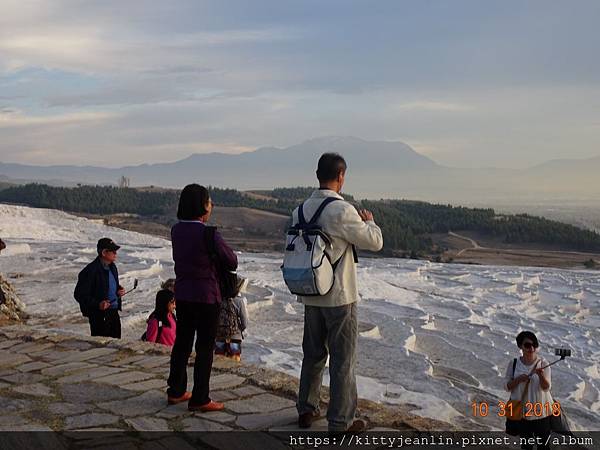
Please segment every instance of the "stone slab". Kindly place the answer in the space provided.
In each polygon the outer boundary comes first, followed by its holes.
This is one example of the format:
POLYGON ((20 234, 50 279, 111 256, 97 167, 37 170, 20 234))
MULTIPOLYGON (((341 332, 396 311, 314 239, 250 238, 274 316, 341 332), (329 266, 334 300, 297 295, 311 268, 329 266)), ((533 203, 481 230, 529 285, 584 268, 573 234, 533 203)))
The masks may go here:
POLYGON ((69 339, 71 340, 66 340, 60 343, 58 346, 69 350, 80 350, 78 351, 88 350, 94 346, 91 343, 79 340, 73 339, 69 339))
POLYGON ((108 364, 112 365, 117 364, 120 366, 125 365, 129 365, 146 358, 148 357, 145 355, 135 355, 133 356, 127 357, 123 359, 118 360, 108 364))
POLYGON ((81 370, 88 370, 88 371, 97 367, 96 365, 83 362, 74 362, 58 365, 54 365, 41 371, 42 374, 53 377, 65 375, 74 372, 81 370))
POLYGON ((175 405, 169 405, 164 409, 157 413, 156 416, 159 417, 164 418, 168 420, 179 417, 184 416, 188 416, 192 414, 187 408, 187 402, 183 402, 175 405))
POLYGON ((111 425, 119 421, 119 416, 108 414, 92 413, 90 414, 86 414, 69 417, 65 418, 65 429, 69 430, 87 428, 96 427, 106 425, 111 425))
POLYGON ((166 380, 162 379, 151 379, 145 381, 137 382, 122 386, 124 390, 125 389, 137 391, 147 391, 157 389, 166 389, 167 385, 166 380))
POLYGON ((215 411, 217 412, 203 413, 193 413, 198 415, 198 417, 205 418, 211 421, 222 423, 227 423, 236 421, 237 416, 227 413, 223 411, 215 411))
POLYGON ((225 402, 231 400, 233 400, 239 398, 230 391, 224 390, 220 390, 222 391, 216 391, 210 392, 210 398, 215 401, 220 402, 225 402))
POLYGON ((160 367, 169 367, 170 361, 170 357, 162 356, 158 356, 156 357, 147 357, 142 360, 135 362, 135 365, 142 367, 146 369, 150 369, 160 367))
POLYGON ((14 388, 12 390, 19 393, 37 397, 54 397, 55 393, 47 386, 38 382, 37 384, 25 385, 21 385, 14 388))
MULTIPOLYGON (((195 432, 232 431, 233 429, 225 425, 208 420, 197 417, 190 417, 183 420, 182 423, 184 431, 191 432, 195 432)), ((211 414, 207 413, 207 417, 211 414)))
POLYGON ((76 352, 70 351, 68 356, 65 357, 56 361, 57 364, 61 364, 71 362, 81 362, 91 360, 98 357, 117 352, 118 350, 114 348, 99 347, 83 351, 76 352))
POLYGON ((150 391, 145 393, 125 400, 121 400, 110 402, 99 403, 98 406, 103 409, 122 416, 129 417, 137 416, 141 414, 152 415, 163 409, 167 406, 167 398, 166 394, 155 391, 150 391))
POLYGON ((75 354, 75 352, 65 351, 54 350, 48 349, 49 351, 42 352, 41 354, 35 354, 31 356, 41 360, 52 363, 57 364, 56 361, 62 359, 71 354, 75 354))
POLYGON ((37 371, 46 368, 51 367, 50 364, 40 361, 34 361, 25 364, 16 368, 20 371, 23 372, 28 372, 37 371))
POLYGON ((227 409, 239 414, 246 414, 260 412, 271 412, 295 406, 295 402, 288 399, 271 394, 263 394, 256 396, 243 400, 236 400, 228 402, 226 406, 227 409))
MULTIPOLYGON (((13 432, 49 432, 54 431, 49 427, 42 424, 30 422, 29 423, 25 422, 25 423, 19 425, 11 426, 10 431, 13 432)), ((50 438, 53 439, 52 433, 49 433, 50 438)), ((48 440, 43 443, 47 445, 48 440)))
POLYGON ((3 415, 8 413, 15 412, 22 412, 30 410, 34 407, 34 403, 30 400, 18 399, 9 398, 0 396, 0 411, 2 411, 3 415))
POLYGON ((0 350, 0 367, 12 367, 21 365, 32 361, 32 359, 26 355, 22 354, 15 354, 9 351, 5 350, 0 350))
POLYGON ((0 340, 0 349, 11 348, 14 346, 21 344, 24 341, 20 340, 0 340))
POLYGON ((125 419, 125 422, 135 430, 138 431, 171 431, 166 420, 160 418, 146 417, 137 417, 135 418, 125 419))
POLYGON ((135 395, 135 392, 122 389, 118 387, 93 383, 86 382, 82 383, 61 385, 61 393, 62 397, 66 402, 78 404, 93 402, 94 403, 111 401, 117 399, 124 399, 129 398, 135 395))
POLYGON ((276 427, 293 423, 298 421, 298 414, 296 408, 294 407, 270 413, 250 414, 239 416, 236 422, 236 425, 247 430, 268 430, 276 427))
POLYGON ((39 374, 27 373, 23 373, 19 372, 9 376, 1 377, 0 378, 1 379, 10 383, 15 384, 21 385, 26 384, 33 384, 37 383, 48 378, 39 374))
POLYGON ((55 344, 51 343, 26 342, 25 342, 10 348, 10 352, 23 353, 28 353, 32 352, 33 353, 45 350, 51 347, 55 346, 55 344))
POLYGON ((20 353, 24 353, 32 357, 34 357, 43 353, 49 351, 49 349, 54 348, 56 344, 52 343, 46 343, 48 342, 44 343, 35 343, 27 348, 20 351, 20 353))
POLYGON ((22 416, 18 414, 9 414, 5 413, 0 416, 0 430, 5 431, 10 430, 10 426, 14 426, 28 422, 28 420, 22 416))
POLYGON ((114 353, 112 354, 111 354, 95 358, 93 359, 94 363, 102 365, 109 365, 116 362, 119 363, 116 365, 120 366, 123 365, 120 361, 120 357, 119 353, 114 353))
POLYGON ((58 379, 57 380, 58 383, 79 383, 84 381, 95 380, 100 378, 107 377, 107 378, 123 371, 123 369, 114 367, 98 367, 90 370, 80 371, 74 374, 65 376, 58 379))
POLYGON ((252 385, 246 385, 248 386, 243 386, 239 388, 235 389, 231 391, 234 395, 240 398, 250 397, 256 395, 264 394, 268 393, 264 390, 252 385))
POLYGON ((227 374, 212 375, 210 379, 210 390, 214 391, 226 389, 232 389, 239 386, 247 380, 244 378, 236 375, 225 373, 227 374))
POLYGON ((99 382, 110 384, 117 386, 133 383, 146 380, 154 376, 153 374, 137 371, 128 371, 115 374, 108 376, 103 376, 95 380, 99 382))
POLYGON ((37 345, 35 342, 31 341, 20 341, 20 342, 14 345, 8 349, 12 352, 19 352, 20 349, 26 348, 28 347, 37 345))
POLYGON ((60 403, 55 403, 51 404, 48 408, 51 413, 61 416, 65 416, 65 417, 77 415, 91 411, 93 409, 92 405, 86 404, 77 404, 62 402, 60 403))

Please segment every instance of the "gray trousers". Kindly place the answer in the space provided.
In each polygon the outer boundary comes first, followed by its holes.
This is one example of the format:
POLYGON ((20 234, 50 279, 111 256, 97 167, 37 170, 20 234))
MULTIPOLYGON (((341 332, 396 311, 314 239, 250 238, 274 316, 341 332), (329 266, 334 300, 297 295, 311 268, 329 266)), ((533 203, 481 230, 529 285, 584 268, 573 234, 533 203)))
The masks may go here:
POLYGON ((329 354, 330 394, 330 400, 327 415, 330 431, 345 431, 352 423, 355 417, 357 405, 357 391, 355 373, 357 338, 358 334, 357 307, 356 303, 337 307, 329 307, 305 306, 303 346, 303 358, 297 406, 298 413, 319 412, 320 394, 323 372, 329 354))

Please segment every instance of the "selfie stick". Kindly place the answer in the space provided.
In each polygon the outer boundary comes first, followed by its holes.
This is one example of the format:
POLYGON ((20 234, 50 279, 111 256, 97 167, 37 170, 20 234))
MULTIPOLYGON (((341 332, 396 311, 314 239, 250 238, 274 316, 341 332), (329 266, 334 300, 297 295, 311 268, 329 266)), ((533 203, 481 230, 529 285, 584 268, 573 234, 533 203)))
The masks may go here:
POLYGON ((555 349, 555 355, 560 356, 560 359, 557 360, 541 368, 542 369, 544 369, 564 360, 567 356, 571 356, 571 351, 568 349, 555 349))
POLYGON ((126 295, 134 290, 138 287, 138 279, 136 279, 134 280, 134 284, 133 288, 128 291, 125 292, 122 297, 126 295))
POLYGON ((542 370, 555 364, 565 359, 567 357, 563 356, 561 358, 543 367, 541 367, 542 370))

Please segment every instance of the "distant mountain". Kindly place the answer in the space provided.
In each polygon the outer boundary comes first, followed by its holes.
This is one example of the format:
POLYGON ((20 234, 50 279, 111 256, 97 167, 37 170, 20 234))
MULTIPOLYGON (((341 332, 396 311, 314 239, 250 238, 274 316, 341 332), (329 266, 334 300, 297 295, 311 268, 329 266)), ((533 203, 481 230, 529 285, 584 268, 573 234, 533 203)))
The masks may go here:
POLYGON ((299 186, 316 184, 315 171, 318 158, 324 152, 338 152, 344 155, 349 165, 346 190, 364 198, 406 198, 449 203, 485 202, 492 205, 496 202, 521 202, 584 199, 600 202, 600 187, 596 181, 600 168, 600 158, 581 160, 557 160, 523 170, 495 169, 465 169, 445 167, 418 153, 402 142, 367 141, 351 137, 322 137, 286 148, 264 147, 254 151, 235 155, 220 153, 196 154, 174 163, 145 164, 114 169, 88 166, 51 166, 47 167, 0 163, 0 173, 15 179, 40 180, 60 180, 69 186, 75 183, 96 184, 115 184, 122 175, 130 178, 132 186, 154 185, 168 187, 181 187, 191 182, 247 190, 270 189, 274 186, 299 186))
POLYGON ((47 167, 0 163, 0 172, 14 178, 39 179, 60 179, 71 182, 100 183, 115 183, 121 175, 131 178, 132 185, 138 186, 151 184, 169 187, 178 187, 190 182, 247 189, 267 189, 277 185, 299 185, 314 184, 317 159, 324 152, 331 151, 343 153, 354 173, 365 171, 375 175, 381 171, 389 174, 438 167, 435 162, 416 152, 406 144, 399 142, 371 142, 349 137, 327 137, 307 141, 301 144, 283 149, 272 147, 261 148, 255 151, 235 155, 219 153, 195 154, 185 159, 172 163, 146 164, 115 169, 86 166, 51 166, 47 167))

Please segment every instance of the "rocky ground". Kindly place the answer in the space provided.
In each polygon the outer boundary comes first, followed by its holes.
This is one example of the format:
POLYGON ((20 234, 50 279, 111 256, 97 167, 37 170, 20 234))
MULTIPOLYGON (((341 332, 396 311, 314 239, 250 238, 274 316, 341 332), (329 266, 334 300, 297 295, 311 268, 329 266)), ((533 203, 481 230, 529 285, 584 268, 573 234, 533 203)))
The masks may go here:
MULTIPOLYGON (((163 439, 173 439, 176 431, 235 431, 254 430, 297 431, 295 403, 297 380, 285 374, 235 362, 224 358, 216 358, 211 381, 211 395, 214 400, 225 402, 226 411, 213 413, 188 413, 186 404, 167 406, 165 391, 170 349, 157 344, 44 332, 39 328, 22 324, 5 325, 0 328, 0 431, 77 431, 132 432, 158 431, 167 433, 163 439)), ((361 413, 371 421, 373 430, 417 430, 450 429, 450 425, 411 415, 401 407, 390 408, 371 402, 360 400, 361 413)), ((327 425, 324 418, 314 425, 315 430, 326 430, 327 425)))

